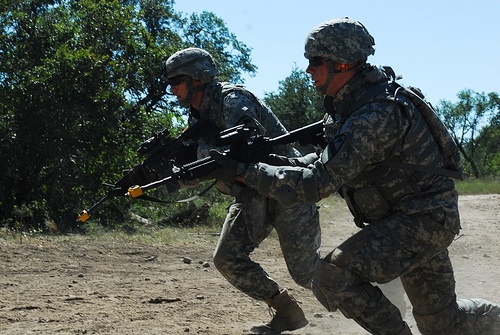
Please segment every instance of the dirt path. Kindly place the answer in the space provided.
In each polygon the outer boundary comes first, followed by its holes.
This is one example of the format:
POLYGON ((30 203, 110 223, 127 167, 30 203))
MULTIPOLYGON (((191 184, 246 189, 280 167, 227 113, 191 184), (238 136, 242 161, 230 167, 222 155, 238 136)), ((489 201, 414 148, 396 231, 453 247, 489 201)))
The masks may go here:
MULTIPOLYGON (((0 241, 0 334, 22 335, 27 334, 193 334, 234 335, 248 334, 251 325, 270 320, 265 304, 253 300, 236 290, 221 277, 210 261, 218 236, 201 235, 192 237, 189 243, 174 246, 88 241, 78 237, 59 239, 31 239, 22 243, 0 241), (190 264, 183 261, 184 256, 193 260, 190 264)), ((474 297, 500 300, 500 249, 498 245, 500 230, 500 195, 482 196, 464 196, 459 200, 464 230, 450 249, 457 277, 457 293, 459 297, 474 297)), ((295 285, 287 273, 274 235, 263 243, 254 256, 272 276, 289 289, 302 304, 310 323, 307 327, 289 334, 367 334, 360 327, 337 312, 329 314, 316 300, 311 292, 295 285)), ((345 207, 334 201, 321 203, 324 255, 356 230, 345 207)), ((418 334, 409 306, 405 314, 414 334, 418 334)))

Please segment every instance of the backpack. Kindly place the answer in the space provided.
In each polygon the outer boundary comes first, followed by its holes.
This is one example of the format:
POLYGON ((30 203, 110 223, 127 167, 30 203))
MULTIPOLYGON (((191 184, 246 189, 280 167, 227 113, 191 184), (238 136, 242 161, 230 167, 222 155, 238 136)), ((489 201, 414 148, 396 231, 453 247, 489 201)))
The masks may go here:
POLYGON ((426 123, 438 145, 444 160, 443 168, 436 168, 414 164, 395 162, 397 165, 402 164, 401 168, 411 169, 426 172, 438 174, 458 179, 463 180, 463 172, 459 149, 456 143, 430 103, 426 102, 422 93, 419 89, 411 86, 407 88, 398 85, 393 98, 398 102, 398 94, 405 96, 412 102, 426 123))

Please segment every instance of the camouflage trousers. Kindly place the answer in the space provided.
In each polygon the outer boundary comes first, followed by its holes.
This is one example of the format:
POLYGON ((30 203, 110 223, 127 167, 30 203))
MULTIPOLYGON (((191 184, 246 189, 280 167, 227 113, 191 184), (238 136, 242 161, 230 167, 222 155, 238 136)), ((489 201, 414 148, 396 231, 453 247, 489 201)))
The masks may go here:
MULTIPOLYGON (((463 312, 456 299, 454 273, 447 249, 455 237, 455 233, 444 228, 444 217, 417 215, 406 216, 394 214, 382 220, 366 227, 348 239, 324 258, 316 263, 316 271, 312 286, 313 292, 320 302, 331 311, 339 310, 348 318, 354 319, 357 323, 371 333, 380 335, 405 334, 409 331, 397 309, 372 282, 385 283, 395 278, 400 277, 413 309, 413 313, 421 334, 493 334, 479 330, 476 324, 467 326, 474 331, 463 330, 465 326, 460 324, 463 312)), ((486 302, 486 308, 481 309, 492 311, 490 319, 497 318, 498 305, 486 302)), ((485 321, 483 326, 491 330, 491 322, 485 321)))
POLYGON ((280 285, 263 269, 259 263, 251 259, 250 255, 271 232, 273 228, 276 230, 283 256, 290 274, 294 281, 299 285, 310 288, 315 262, 320 258, 319 251, 321 240, 321 234, 318 209, 315 204, 298 203, 290 206, 285 206, 274 200, 266 198, 249 189, 243 189, 229 208, 214 255, 214 264, 219 271, 233 286, 255 299, 262 300, 272 297, 279 291, 280 285))

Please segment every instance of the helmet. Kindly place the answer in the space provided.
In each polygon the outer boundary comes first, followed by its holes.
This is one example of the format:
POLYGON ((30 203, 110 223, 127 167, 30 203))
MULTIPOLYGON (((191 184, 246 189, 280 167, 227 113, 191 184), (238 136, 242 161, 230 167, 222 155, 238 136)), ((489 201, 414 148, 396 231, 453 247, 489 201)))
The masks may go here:
POLYGON ((304 56, 308 59, 315 57, 319 57, 336 62, 345 64, 352 63, 362 60, 366 60, 368 56, 373 55, 375 51, 373 47, 375 44, 374 39, 360 22, 345 18, 334 19, 323 22, 312 29, 306 39, 304 56))
POLYGON ((218 74, 217 66, 209 52, 199 48, 188 48, 179 51, 170 56, 164 63, 162 75, 162 79, 168 81, 177 76, 183 75, 188 76, 203 83, 209 83, 213 77, 218 74))

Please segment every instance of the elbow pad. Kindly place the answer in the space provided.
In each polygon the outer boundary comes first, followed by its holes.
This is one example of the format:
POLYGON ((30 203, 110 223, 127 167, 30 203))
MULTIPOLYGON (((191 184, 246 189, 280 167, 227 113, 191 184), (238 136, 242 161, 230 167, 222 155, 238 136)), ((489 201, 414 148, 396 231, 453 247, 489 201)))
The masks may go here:
POLYGON ((319 198, 315 181, 315 174, 313 169, 292 169, 288 168, 264 165, 260 167, 257 189, 259 193, 274 199, 285 205, 290 205, 295 203, 298 201, 304 201, 310 203, 318 202, 319 198), (294 178, 290 175, 293 173, 299 175, 298 182, 293 182, 294 178))
POLYGON ((304 169, 302 173, 302 180, 303 186, 302 186, 304 193, 304 201, 308 203, 315 203, 319 201, 320 199, 317 189, 317 187, 315 175, 315 169, 304 169))
POLYGON ((284 183, 285 179, 286 173, 285 169, 280 167, 274 166, 264 165, 260 167, 257 189, 257 191, 261 194, 274 199, 285 205, 291 205, 297 201, 297 193, 291 186, 284 183), (275 187, 270 188, 273 183, 275 184, 275 187))

